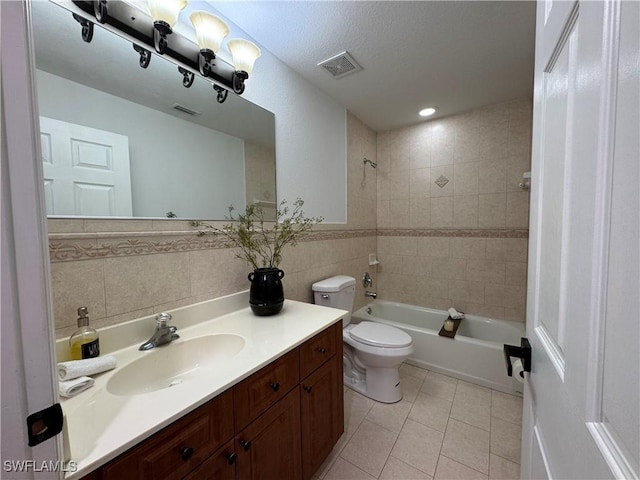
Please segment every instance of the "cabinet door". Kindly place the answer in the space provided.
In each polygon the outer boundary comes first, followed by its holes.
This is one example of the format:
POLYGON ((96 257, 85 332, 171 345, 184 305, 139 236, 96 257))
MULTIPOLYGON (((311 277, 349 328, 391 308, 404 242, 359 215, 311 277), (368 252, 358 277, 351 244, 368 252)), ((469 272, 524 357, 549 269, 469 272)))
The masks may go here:
POLYGON ((339 413, 340 406, 339 397, 343 394, 340 385, 337 359, 335 355, 331 360, 301 382, 300 386, 301 406, 301 431, 303 478, 309 480, 329 454, 337 441, 342 431, 339 425, 341 417, 339 413))
POLYGON ((184 480, 235 480, 235 467, 237 456, 234 450, 234 443, 231 441, 226 445, 211 456, 202 464, 187 476, 184 480))
POLYGON ((239 479, 264 480, 280 479, 285 480, 301 479, 300 425, 300 395, 297 387, 248 426, 243 432, 236 436, 236 450, 238 454, 237 469, 239 479))
MULTIPOLYGON (((337 324, 329 327, 313 337, 300 346, 300 378, 304 378, 334 355, 336 355, 337 347, 336 327, 341 329, 342 321, 337 324)), ((342 342, 340 337, 340 343, 342 342)))
POLYGON ((234 387, 235 432, 239 432, 247 426, 255 419, 282 398, 299 383, 299 358, 298 349, 296 348, 252 375, 234 387))
POLYGON ((208 458, 222 446, 233 438, 233 420, 232 416, 233 402, 232 390, 228 390, 201 407, 197 409, 109 463, 101 469, 101 480, 174 480, 182 478, 208 458))

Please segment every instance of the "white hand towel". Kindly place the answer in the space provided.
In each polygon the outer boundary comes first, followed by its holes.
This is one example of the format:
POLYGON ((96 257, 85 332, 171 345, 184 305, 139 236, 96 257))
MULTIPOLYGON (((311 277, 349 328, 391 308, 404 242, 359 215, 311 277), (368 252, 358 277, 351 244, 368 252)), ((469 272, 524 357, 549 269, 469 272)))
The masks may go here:
POLYGON ((58 363, 58 374, 61 381, 69 380, 83 376, 88 376, 100 373, 115 368, 117 363, 116 358, 109 355, 88 359, 64 362, 58 363))
POLYGON ((449 316, 453 319, 462 319, 465 317, 464 313, 459 312, 454 308, 452 307, 448 309, 449 316))
POLYGON ((69 398, 74 396, 90 388, 94 385, 95 381, 89 377, 83 376, 81 377, 67 381, 59 381, 59 391, 60 395, 69 398))

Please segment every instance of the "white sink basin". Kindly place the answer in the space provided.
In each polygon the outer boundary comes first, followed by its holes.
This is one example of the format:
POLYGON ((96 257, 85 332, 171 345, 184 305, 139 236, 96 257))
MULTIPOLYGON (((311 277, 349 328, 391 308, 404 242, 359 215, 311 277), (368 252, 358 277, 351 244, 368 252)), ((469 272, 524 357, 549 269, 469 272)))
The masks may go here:
POLYGON ((243 349, 245 342, 244 337, 234 334, 216 334, 185 340, 179 340, 173 343, 157 347, 147 352, 142 353, 143 357, 136 360, 118 370, 109 380, 106 387, 111 394, 122 396, 138 395, 180 385, 184 382, 199 378, 204 372, 216 368, 225 368, 225 361, 233 357, 243 349))

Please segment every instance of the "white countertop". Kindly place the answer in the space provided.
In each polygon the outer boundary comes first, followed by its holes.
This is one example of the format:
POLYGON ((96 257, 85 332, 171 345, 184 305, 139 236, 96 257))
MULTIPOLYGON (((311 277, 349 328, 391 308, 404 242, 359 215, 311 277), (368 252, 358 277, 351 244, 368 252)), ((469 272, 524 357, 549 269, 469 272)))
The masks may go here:
MULTIPOLYGON (((174 317, 170 324, 177 326, 180 337, 174 344, 205 335, 230 333, 242 336, 246 343, 240 352, 200 380, 189 380, 173 387, 133 396, 115 396, 106 389, 107 381, 120 369, 154 350, 143 352, 138 350, 139 345, 153 333, 154 316, 101 330, 101 353, 115 356, 119 365, 116 369, 94 376, 95 386, 71 399, 62 399, 61 404, 65 415, 70 447, 70 458, 77 466, 76 472, 67 472, 65 479, 79 478, 109 461, 151 435, 229 388, 342 318, 346 311, 296 301, 286 300, 282 311, 278 315, 263 317, 254 315, 248 307, 236 309, 248 303, 246 292, 170 311, 174 317), (111 350, 124 342, 129 343, 127 347, 111 350), (226 302, 225 308, 219 309, 220 302, 226 302)), ((64 352, 64 342, 59 342, 58 352, 64 352)), ((170 344, 159 348, 172 348, 170 344)), ((65 359, 60 353, 58 358, 65 359)))

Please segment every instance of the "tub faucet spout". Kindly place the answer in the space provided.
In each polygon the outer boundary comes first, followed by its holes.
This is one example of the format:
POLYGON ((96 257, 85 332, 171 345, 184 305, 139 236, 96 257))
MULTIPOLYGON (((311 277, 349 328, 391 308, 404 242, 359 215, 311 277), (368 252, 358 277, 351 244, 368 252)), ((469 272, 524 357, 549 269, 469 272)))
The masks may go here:
POLYGON ((369 297, 374 299, 377 298, 377 294, 375 292, 365 291, 364 295, 366 296, 364 297, 369 297))

